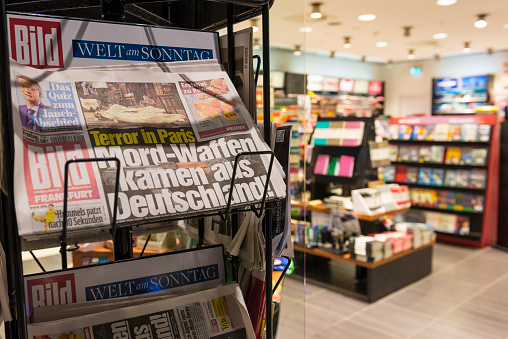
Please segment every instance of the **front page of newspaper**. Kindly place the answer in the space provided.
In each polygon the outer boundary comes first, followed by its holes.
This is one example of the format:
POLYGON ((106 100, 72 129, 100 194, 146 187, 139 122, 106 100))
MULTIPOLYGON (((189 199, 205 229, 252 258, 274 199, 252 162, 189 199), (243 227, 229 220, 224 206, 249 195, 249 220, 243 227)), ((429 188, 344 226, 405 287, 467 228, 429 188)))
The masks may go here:
POLYGON ((230 284, 188 295, 172 298, 165 298, 161 300, 123 308, 76 317, 28 325, 28 338, 33 339, 39 338, 52 339, 61 338, 62 334, 66 336, 87 339, 136 338, 178 338, 199 339, 203 338, 232 339, 251 339, 255 338, 253 329, 239 288, 237 284, 230 284))
MULTIPOLYGON (((102 70, 81 68, 75 70, 55 71, 39 70, 23 66, 11 61, 15 147, 15 196, 18 227, 21 236, 39 236, 61 232, 63 219, 64 165, 70 159, 118 157, 121 164, 118 201, 118 225, 126 225, 191 216, 226 209, 235 158, 238 153, 268 150, 246 109, 225 72, 164 73, 152 67, 143 68, 138 65, 132 70, 111 68, 102 70)), ((112 161, 73 164, 69 165, 68 215, 68 227, 70 231, 111 225, 117 164, 112 161)), ((250 205, 261 201, 268 170, 269 156, 249 155, 239 159, 232 197, 232 206, 250 205)), ((280 166, 277 162, 273 169, 267 196, 268 200, 284 198, 286 191, 280 166)))
POLYGON ((31 316, 36 311, 43 311, 47 307, 59 305, 87 303, 102 300, 117 300, 122 297, 129 297, 169 291, 183 292, 194 291, 213 287, 226 283, 222 245, 205 248, 133 259, 129 260, 96 265, 85 266, 68 270, 30 275, 24 277, 26 315, 31 316))

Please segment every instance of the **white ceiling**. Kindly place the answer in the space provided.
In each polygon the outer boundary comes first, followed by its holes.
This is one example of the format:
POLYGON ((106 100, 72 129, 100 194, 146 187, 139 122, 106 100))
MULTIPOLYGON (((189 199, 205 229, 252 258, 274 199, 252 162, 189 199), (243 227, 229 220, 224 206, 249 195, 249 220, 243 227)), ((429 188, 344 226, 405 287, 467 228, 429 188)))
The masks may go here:
MULTIPOLYGON (((486 53, 489 48, 495 50, 508 50, 508 28, 502 27, 508 24, 508 0, 457 0, 457 3, 449 6, 438 6, 435 0, 322 0, 321 10, 326 18, 317 20, 310 18, 312 0, 276 0, 270 11, 270 38, 271 46, 293 49, 295 45, 301 45, 304 51, 329 54, 333 50, 336 56, 350 57, 359 59, 365 56, 367 61, 384 62, 390 61, 406 61, 409 49, 414 49, 416 59, 434 58, 437 53, 442 57, 462 54, 465 42, 470 42, 471 53, 486 53), (481 29, 474 26, 477 14, 487 13, 488 26, 481 29), (377 19, 367 22, 358 21, 358 15, 367 13, 376 15, 377 19), (343 48, 344 36, 350 36, 352 47, 348 49, 343 48), (447 33, 449 37, 439 40, 432 39, 434 33, 447 33), (412 26, 410 37, 404 37, 404 26, 412 26), (312 32, 303 34, 299 31, 302 26, 312 27, 312 32), (376 42, 388 42, 388 47, 376 47, 376 42)), ((254 38, 261 38, 261 31, 254 33, 254 38)), ((250 22, 239 24, 239 28, 249 26, 250 22)))

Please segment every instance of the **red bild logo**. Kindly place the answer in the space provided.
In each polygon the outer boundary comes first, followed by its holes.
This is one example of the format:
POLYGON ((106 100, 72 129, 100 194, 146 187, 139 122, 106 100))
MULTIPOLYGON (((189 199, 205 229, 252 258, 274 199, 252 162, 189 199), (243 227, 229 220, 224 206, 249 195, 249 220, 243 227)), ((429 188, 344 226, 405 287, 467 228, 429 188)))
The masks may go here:
POLYGON ((74 274, 63 274, 58 276, 36 279, 27 280, 27 288, 29 315, 33 315, 33 308, 40 307, 76 303, 76 295, 74 274))
POLYGON ((36 68, 59 68, 63 67, 63 53, 61 39, 61 30, 59 22, 46 21, 15 18, 10 18, 9 24, 11 44, 11 52, 12 58, 21 64, 36 68))

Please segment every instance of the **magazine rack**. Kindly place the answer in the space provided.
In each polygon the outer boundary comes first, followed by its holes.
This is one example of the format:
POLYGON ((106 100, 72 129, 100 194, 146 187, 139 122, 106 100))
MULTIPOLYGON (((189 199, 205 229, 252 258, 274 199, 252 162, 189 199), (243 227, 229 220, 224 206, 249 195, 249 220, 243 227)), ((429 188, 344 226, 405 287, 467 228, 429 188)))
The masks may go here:
MULTIPOLYGON (((3 133, 0 148, 2 159, 1 170, 5 173, 0 202, 2 210, 0 240, 5 250, 7 258, 7 273, 8 289, 13 320, 5 323, 5 333, 7 338, 26 338, 25 298, 24 294, 23 269, 21 255, 21 240, 18 234, 14 197, 14 137, 12 115, 5 112, 12 112, 7 29, 6 10, 22 12, 39 13, 57 12, 64 15, 92 19, 103 19, 111 21, 123 21, 126 12, 132 18, 151 24, 196 29, 216 30, 227 26, 229 60, 233 60, 234 45, 233 24, 262 14, 263 46, 270 46, 269 37, 269 9, 275 0, 252 0, 248 1, 234 0, 213 1, 203 0, 172 2, 166 5, 166 14, 160 4, 148 4, 144 1, 126 0, 92 0, 83 5, 82 1, 74 0, 63 2, 49 2, 35 1, 22 3, 14 1, 10 2, 2 0, 0 6, 0 16, 3 20, 0 26, 1 66, 4 75, 0 79, 0 98, 1 126, 3 133), (198 9, 203 13, 209 8, 220 9, 198 16, 198 9), (173 14, 174 22, 169 21, 170 5, 173 14), (156 14, 145 7, 150 7, 161 12, 156 14), (226 20, 223 17, 223 9, 227 10, 226 20), (97 16, 96 9, 101 7, 101 13, 97 16), (143 7, 136 5, 142 3, 143 7)), ((272 243, 271 214, 264 197, 259 207, 250 207, 259 218, 264 212, 263 226, 266 240, 266 275, 265 282, 267 291, 272 291, 272 243)), ((264 137, 267 144, 271 145, 270 113, 270 62, 269 48, 263 48, 263 99, 264 137)), ((132 252, 132 245, 128 227, 116 228, 116 215, 114 215, 112 229, 115 234, 114 243, 115 260, 129 258, 132 252)), ((272 326, 272 294, 266 292, 266 338, 271 339, 273 335, 272 326)), ((67 226, 65 221, 61 244, 63 265, 67 250, 67 226)), ((200 217, 199 226, 200 239, 199 246, 203 244, 204 222, 200 217)), ((234 219, 236 211, 231 209, 231 201, 227 203, 225 221, 230 214, 234 219)), ((67 172, 70 161, 65 165, 65 196, 67 199, 67 172)), ((269 151, 260 153, 271 155, 268 177, 270 176, 274 155, 269 151)), ((234 63, 230 61, 228 69, 230 76, 234 73, 234 63)), ((71 162, 97 161, 98 159, 79 159, 71 162)), ((119 163, 118 159, 99 159, 112 161, 119 163)), ((121 168, 117 164, 117 179, 121 168)), ((264 192, 266 196, 268 185, 268 178, 264 192)), ((236 160, 241 156, 250 155, 244 153, 237 156, 236 160)), ((65 215, 68 202, 65 198, 65 215)), ((118 194, 118 183, 114 191, 118 194)))

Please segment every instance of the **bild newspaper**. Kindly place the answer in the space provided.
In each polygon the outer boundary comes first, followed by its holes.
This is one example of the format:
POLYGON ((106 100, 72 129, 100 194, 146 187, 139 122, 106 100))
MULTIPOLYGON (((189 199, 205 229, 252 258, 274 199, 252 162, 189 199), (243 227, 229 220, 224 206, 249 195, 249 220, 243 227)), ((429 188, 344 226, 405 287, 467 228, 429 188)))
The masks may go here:
MULTIPOLYGON (((235 159, 239 153, 269 150, 227 75, 215 61, 185 63, 165 66, 163 71, 154 65, 118 66, 78 68, 56 71, 40 70, 23 66, 11 60, 11 72, 15 142, 15 200, 19 233, 26 238, 37 238, 57 234, 62 231, 64 191, 64 165, 70 159, 95 158, 118 158, 121 164, 119 181, 116 182, 116 162, 110 161, 72 163, 69 167, 67 226, 69 231, 105 228, 111 225, 116 183, 119 188, 117 222, 119 226, 190 216, 226 209, 235 159)), ((239 158, 232 194, 232 206, 244 206, 260 202, 263 196, 270 159, 270 155, 250 155, 239 158)), ((283 198, 286 193, 282 169, 275 159, 267 194, 267 200, 283 198)))

